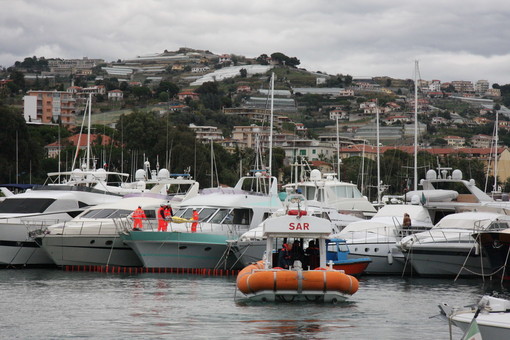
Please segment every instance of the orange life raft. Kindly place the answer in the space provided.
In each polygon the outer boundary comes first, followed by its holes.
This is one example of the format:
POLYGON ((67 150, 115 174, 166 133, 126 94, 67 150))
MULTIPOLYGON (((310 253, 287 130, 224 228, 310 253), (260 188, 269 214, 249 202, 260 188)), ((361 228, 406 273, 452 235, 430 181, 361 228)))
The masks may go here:
POLYGON ((255 296, 264 292, 272 292, 276 295, 282 294, 288 296, 299 296, 299 295, 320 297, 321 295, 328 294, 330 295, 345 294, 353 295, 358 289, 359 285, 358 280, 354 277, 346 274, 342 271, 332 269, 320 268, 313 270, 287 270, 275 268, 271 269, 264 269, 264 265, 263 261, 259 261, 246 267, 238 274, 237 281, 237 286, 240 291, 246 295, 251 296, 255 296))

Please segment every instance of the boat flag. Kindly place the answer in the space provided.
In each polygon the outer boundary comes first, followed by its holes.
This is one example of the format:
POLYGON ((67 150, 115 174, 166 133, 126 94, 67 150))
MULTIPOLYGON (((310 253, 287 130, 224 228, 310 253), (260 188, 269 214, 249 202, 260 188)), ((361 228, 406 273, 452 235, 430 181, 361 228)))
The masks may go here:
POLYGON ((427 203, 427 202, 426 198, 423 192, 422 191, 421 204, 424 205, 427 203))
POLYGON ((477 324, 476 319, 474 317, 467 331, 462 338, 462 340, 482 340, 482 337, 477 324))

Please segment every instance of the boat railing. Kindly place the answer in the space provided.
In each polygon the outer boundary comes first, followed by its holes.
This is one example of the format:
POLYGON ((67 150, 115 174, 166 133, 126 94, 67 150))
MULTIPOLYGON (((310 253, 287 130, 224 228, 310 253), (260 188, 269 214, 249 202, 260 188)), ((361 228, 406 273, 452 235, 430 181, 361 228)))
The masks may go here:
MULTIPOLYGON (((22 219, 24 218, 17 220, 19 221, 25 226, 31 237, 41 234, 50 226, 59 223, 63 222, 62 221, 58 219, 42 219, 38 220, 32 219, 22 219)), ((4 220, 1 221, 4 222, 4 220)))
POLYGON ((422 232, 429 229, 428 227, 418 227, 420 226, 406 228, 390 226, 382 226, 384 227, 372 228, 363 230, 355 231, 349 231, 350 237, 345 239, 353 240, 349 243, 362 243, 381 244, 398 241, 407 236, 422 232))
MULTIPOLYGON (((173 221, 169 219, 167 229, 168 232, 186 232, 190 233, 193 232, 202 233, 226 234, 239 236, 240 235, 248 230, 248 226, 239 224, 215 223, 209 223, 198 220, 197 222, 189 220, 185 221, 179 220, 173 221), (192 230, 193 223, 197 223, 195 232, 192 230)), ((133 218, 129 216, 127 217, 115 218, 113 221, 117 232, 128 232, 133 230, 134 224, 133 218)), ((146 218, 142 220, 142 231, 158 231, 158 219, 152 219, 146 218)))
MULTIPOLYGON (((432 229, 418 235, 414 237, 413 243, 420 244, 431 243, 430 239, 434 243, 472 243, 476 242, 472 235, 479 232, 484 230, 476 227, 472 229, 453 230, 451 229, 440 230, 442 229, 432 229)), ((493 230, 498 230, 496 229, 490 229, 493 230)))

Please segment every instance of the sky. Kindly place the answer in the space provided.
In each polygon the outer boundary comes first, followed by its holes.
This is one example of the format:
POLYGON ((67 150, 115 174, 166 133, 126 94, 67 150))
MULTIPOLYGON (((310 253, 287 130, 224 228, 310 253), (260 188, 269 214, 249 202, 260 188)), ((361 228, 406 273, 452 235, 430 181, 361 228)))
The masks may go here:
POLYGON ((179 0, 0 0, 0 66, 9 67, 26 57, 65 58, 101 58, 108 62, 187 47, 221 54, 226 53, 252 57, 279 52, 291 57, 296 57, 302 62, 299 66, 307 70, 364 77, 386 76, 403 79, 415 79, 415 59, 419 62, 419 78, 427 80, 439 79, 443 82, 458 80, 487 80, 491 83, 510 84, 510 1, 504 0, 300 0, 213 0, 179 0))

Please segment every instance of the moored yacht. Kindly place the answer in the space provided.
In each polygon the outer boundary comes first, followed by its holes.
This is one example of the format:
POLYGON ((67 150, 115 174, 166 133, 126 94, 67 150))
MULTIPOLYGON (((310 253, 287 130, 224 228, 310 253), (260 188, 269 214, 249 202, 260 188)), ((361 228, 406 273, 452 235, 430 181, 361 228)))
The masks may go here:
POLYGON ((174 218, 185 223, 169 223, 169 232, 145 231, 130 231, 128 219, 119 219, 119 223, 124 223, 127 227, 120 235, 124 242, 136 252, 146 268, 217 268, 224 267, 230 270, 236 266, 235 258, 229 248, 227 240, 234 240, 247 231, 257 226, 273 212, 283 206, 277 195, 277 183, 276 178, 267 176, 258 173, 254 176, 242 177, 234 188, 218 188, 204 189, 199 195, 183 202, 178 210, 174 212, 174 218), (191 221, 194 209, 199 213, 198 221, 191 221))
POLYGON ((285 185, 286 188, 291 187, 294 191, 302 193, 308 202, 316 201, 316 206, 320 205, 335 208, 341 212, 347 213, 366 218, 374 215, 376 210, 366 197, 363 196, 355 184, 346 182, 339 181, 334 174, 322 174, 318 168, 310 171, 309 179, 285 185))
POLYGON ((405 255, 408 262, 419 275, 424 276, 470 276, 485 275, 490 273, 490 267, 487 257, 483 253, 473 237, 472 234, 484 231, 492 231, 510 228, 510 216, 502 213, 479 211, 452 214, 445 216, 431 230, 404 237, 397 245, 405 255))
POLYGON ((137 255, 119 237, 120 230, 114 221, 119 218, 130 216, 139 205, 144 210, 146 217, 142 220, 143 229, 152 230, 157 226, 156 213, 161 204, 168 204, 174 209, 178 209, 179 205, 186 200, 198 194, 198 182, 191 179, 184 178, 180 175, 171 177, 166 169, 160 169, 157 177, 142 186, 153 185, 150 190, 127 195, 122 199, 113 203, 98 205, 88 209, 70 221, 53 225, 47 228, 36 240, 57 265, 102 265, 125 266, 141 266, 142 264, 137 255))
POLYGON ((364 220, 351 223, 344 228, 341 232, 332 236, 337 238, 344 239, 349 247, 350 253, 348 258, 360 258, 369 257, 373 260, 364 271, 368 274, 402 274, 405 268, 405 259, 403 254, 397 247, 396 242, 406 235, 412 233, 429 229, 433 226, 428 210, 420 205, 417 204, 413 205, 385 205, 369 220, 364 220), (404 213, 408 214, 411 220, 411 225, 406 227, 403 226, 404 213))
POLYGON ((121 199, 121 195, 82 186, 52 186, 35 187, 25 192, 7 197, 0 204, 0 263, 7 265, 48 265, 54 263, 36 243, 33 238, 35 231, 58 222, 69 221, 87 208, 94 205, 114 202, 121 199))

